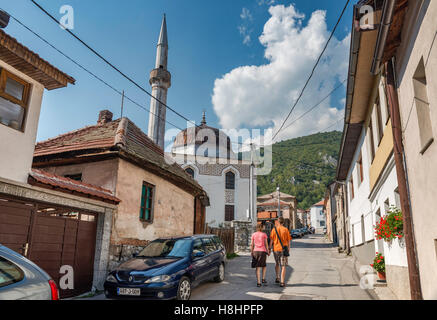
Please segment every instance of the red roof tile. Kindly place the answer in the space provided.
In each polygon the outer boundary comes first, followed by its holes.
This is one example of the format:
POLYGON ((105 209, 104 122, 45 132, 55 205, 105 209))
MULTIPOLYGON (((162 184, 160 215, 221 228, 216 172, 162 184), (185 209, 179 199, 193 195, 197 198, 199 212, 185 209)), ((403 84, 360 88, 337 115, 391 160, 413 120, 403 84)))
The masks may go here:
POLYGON ((314 206, 324 206, 325 202, 326 201, 322 200, 321 201, 313 205, 314 206))
POLYGON ((51 188, 58 188, 64 191, 71 192, 76 192, 88 197, 91 196, 103 201, 109 201, 118 204, 121 200, 113 196, 112 192, 108 190, 92 185, 84 183, 60 176, 54 175, 50 173, 36 169, 32 169, 29 179, 29 184, 34 185, 39 185, 41 184, 51 188))
POLYGON ((71 157, 75 157, 70 155, 64 155, 68 152, 90 153, 96 150, 103 151, 112 151, 126 154, 129 156, 152 165, 158 168, 170 178, 175 176, 180 181, 187 183, 196 190, 200 190, 204 192, 201 186, 177 164, 168 164, 165 158, 163 150, 157 145, 139 128, 131 121, 127 118, 122 118, 116 120, 101 124, 86 127, 81 129, 66 133, 51 139, 37 143, 34 154, 34 162, 38 163, 40 158, 48 156, 71 157))

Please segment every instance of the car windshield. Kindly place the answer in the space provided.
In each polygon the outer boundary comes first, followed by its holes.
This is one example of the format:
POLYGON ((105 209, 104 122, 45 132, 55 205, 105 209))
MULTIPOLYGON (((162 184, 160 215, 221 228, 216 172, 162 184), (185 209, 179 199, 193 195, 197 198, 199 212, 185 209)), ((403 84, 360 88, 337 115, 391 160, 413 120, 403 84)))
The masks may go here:
POLYGON ((191 239, 167 240, 156 240, 152 242, 145 248, 139 253, 137 257, 141 258, 142 257, 160 257, 164 258, 169 257, 183 258, 189 256, 191 252, 191 239))

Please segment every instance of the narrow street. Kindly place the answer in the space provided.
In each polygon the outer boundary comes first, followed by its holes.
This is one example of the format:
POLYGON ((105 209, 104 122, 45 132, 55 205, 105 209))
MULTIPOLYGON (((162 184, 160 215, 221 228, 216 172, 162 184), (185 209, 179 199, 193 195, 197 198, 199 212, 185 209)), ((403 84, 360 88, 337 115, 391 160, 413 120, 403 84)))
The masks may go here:
MULTIPOLYGON (((274 259, 272 254, 268 259, 267 274, 268 285, 261 288, 256 287, 256 279, 254 270, 250 268, 251 260, 250 254, 242 254, 228 262, 225 281, 219 284, 212 282, 202 284, 193 290, 191 300, 324 300, 370 300, 375 299, 375 295, 359 288, 359 277, 356 272, 352 258, 338 253, 337 249, 324 241, 324 235, 308 235, 301 239, 293 240, 287 275, 287 284, 285 288, 281 288, 275 283, 274 259)), ((83 300, 105 300, 104 294, 83 300)))
POLYGON ((359 277, 355 271, 352 258, 339 254, 336 248, 325 242, 323 235, 308 235, 303 238, 293 240, 287 275, 287 284, 285 288, 281 288, 275 282, 274 259, 272 254, 268 259, 267 276, 268 285, 261 288, 256 288, 256 279, 254 270, 250 268, 251 256, 247 255, 241 256, 230 261, 226 273, 226 279, 222 284, 206 283, 193 290, 192 300, 257 300, 261 299, 278 300, 369 300, 374 299, 371 295, 359 287, 359 277))

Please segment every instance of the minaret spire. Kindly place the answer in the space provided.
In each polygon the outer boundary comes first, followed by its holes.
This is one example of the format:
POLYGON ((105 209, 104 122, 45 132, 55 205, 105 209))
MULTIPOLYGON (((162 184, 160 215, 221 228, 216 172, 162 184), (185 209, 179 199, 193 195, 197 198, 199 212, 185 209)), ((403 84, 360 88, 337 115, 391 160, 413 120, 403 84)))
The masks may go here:
POLYGON ((157 51, 155 69, 150 72, 150 84, 152 87, 152 96, 151 100, 149 121, 148 136, 158 145, 164 150, 165 127, 167 95, 168 89, 171 85, 171 74, 167 71, 168 63, 168 43, 167 30, 166 15, 164 15, 157 47, 157 51))
POLYGON ((164 14, 162 22, 160 34, 157 47, 158 47, 155 68, 162 68, 167 69, 168 57, 168 41, 167 30, 166 15, 164 14))
POLYGON ((202 118, 201 125, 206 125, 207 121, 206 123, 206 112, 207 111, 203 110, 203 114, 202 118))

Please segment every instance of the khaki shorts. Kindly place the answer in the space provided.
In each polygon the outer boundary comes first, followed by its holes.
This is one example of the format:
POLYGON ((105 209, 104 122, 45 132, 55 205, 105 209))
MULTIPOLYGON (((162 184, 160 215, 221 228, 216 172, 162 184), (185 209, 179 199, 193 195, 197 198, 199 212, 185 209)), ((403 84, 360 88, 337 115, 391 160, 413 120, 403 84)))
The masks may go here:
POLYGON ((282 267, 288 266, 288 257, 286 257, 284 256, 282 251, 278 252, 274 252, 274 256, 276 264, 276 265, 280 265, 278 266, 282 267))

